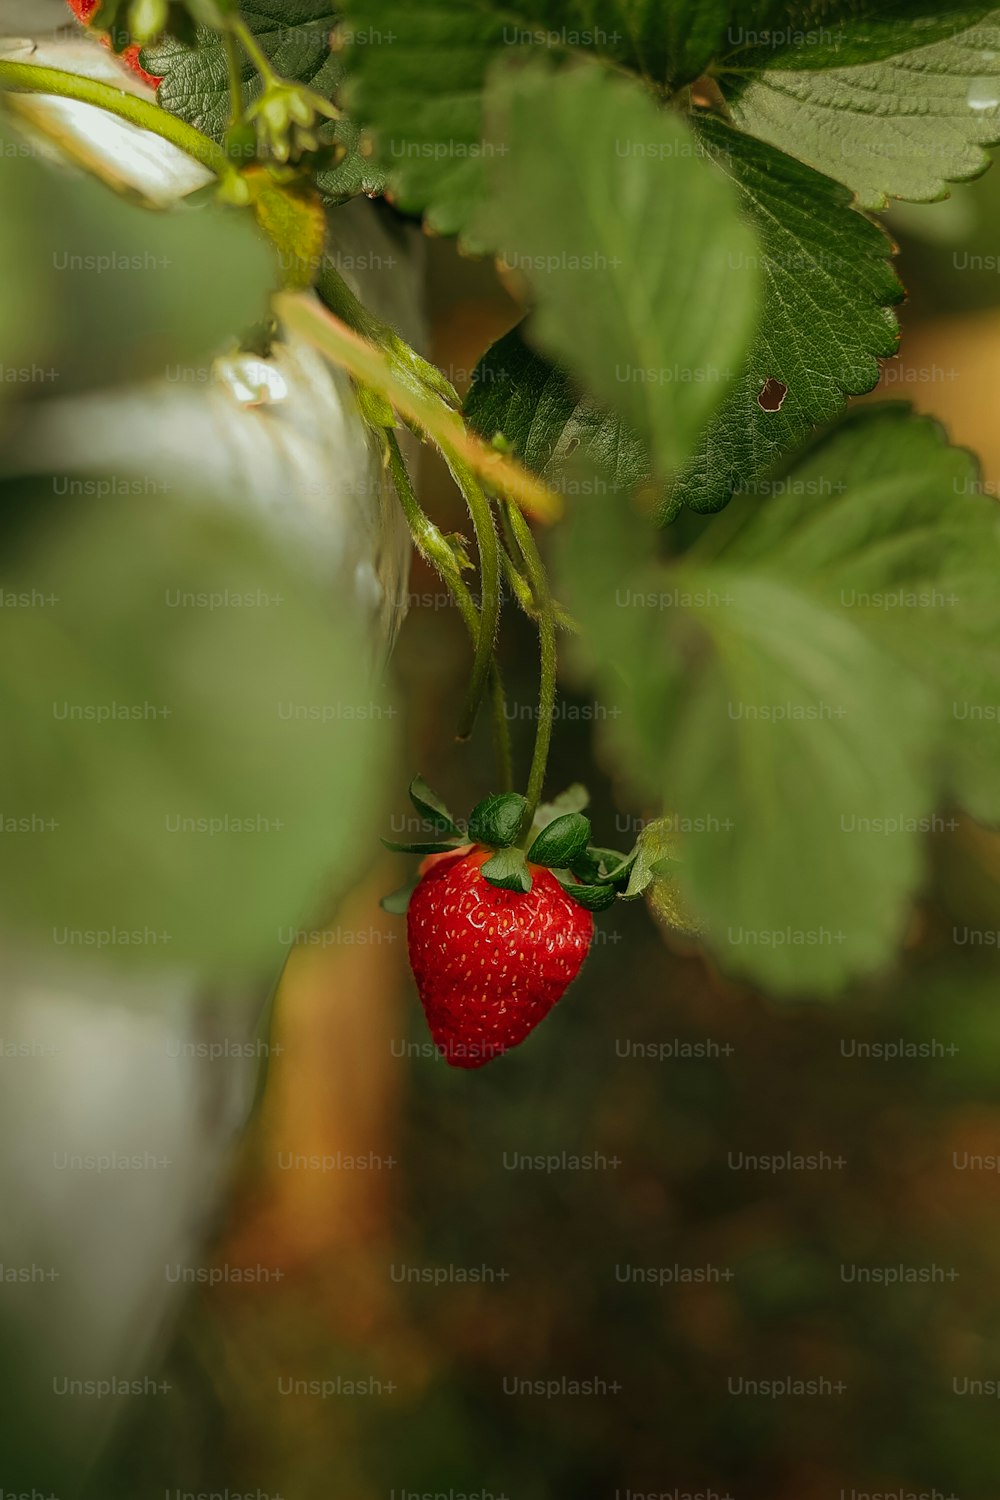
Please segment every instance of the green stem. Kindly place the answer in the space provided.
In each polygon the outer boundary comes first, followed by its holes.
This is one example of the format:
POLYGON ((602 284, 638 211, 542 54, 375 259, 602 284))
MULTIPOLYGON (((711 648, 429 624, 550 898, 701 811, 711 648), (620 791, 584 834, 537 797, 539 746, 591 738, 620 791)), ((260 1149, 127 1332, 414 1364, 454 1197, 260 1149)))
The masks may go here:
POLYGON ((557 658, 556 636, 557 624, 546 571, 528 523, 517 506, 510 502, 505 502, 514 537, 523 558, 538 614, 540 645, 540 681, 538 719, 526 796, 527 804, 521 826, 521 841, 525 846, 530 838, 531 826, 541 797, 552 733, 555 702, 557 658))
MULTIPOLYGON (((461 576, 450 547, 438 528, 425 513, 416 498, 395 434, 387 430, 390 472, 416 549, 436 570, 448 588, 474 643, 478 644, 482 634, 480 617, 470 593, 461 576)), ((489 679, 495 754, 501 790, 507 791, 513 788, 512 752, 502 677, 495 659, 491 655, 489 679)))
POLYGON ((381 347, 385 346, 388 326, 375 316, 359 299, 336 268, 325 261, 316 282, 316 290, 327 307, 354 330, 381 347))
POLYGON ((468 692, 459 724, 458 737, 465 741, 469 736, 487 684, 499 622, 501 600, 499 546, 490 505, 472 471, 454 450, 443 448, 443 452, 451 472, 466 502, 475 533, 480 562, 481 594, 480 627, 468 692))
POLYGON ((392 361, 394 370, 404 379, 415 383, 415 388, 425 387, 455 408, 461 404, 454 388, 439 369, 421 356, 404 341, 389 324, 377 317, 358 299, 337 269, 325 259, 316 283, 316 291, 326 307, 358 334, 385 352, 392 361))
POLYGON ((231 31, 227 29, 222 34, 223 45, 226 56, 230 97, 230 127, 237 127, 244 121, 244 107, 242 95, 242 73, 237 39, 231 31))
POLYGON ((260 75, 265 88, 276 81, 278 77, 269 60, 258 44, 253 33, 243 20, 233 16, 229 21, 229 27, 232 34, 243 46, 255 68, 260 75))
POLYGON ((506 548, 501 546, 499 553, 503 575, 507 582, 513 595, 524 612, 530 619, 535 619, 536 615, 533 597, 529 585, 512 560, 506 548))
MULTIPOLYGON (((537 623, 540 617, 539 609, 523 571, 524 559, 509 519, 507 505, 501 507, 500 514, 503 543, 500 549, 500 556, 504 574, 510 585, 512 593, 528 617, 537 623)), ((557 626, 570 633, 579 634, 580 628, 577 622, 559 602, 553 599, 552 606, 557 626)))
POLYGON ((56 69, 0 59, 0 90, 5 88, 17 92, 49 94, 93 105, 166 139, 219 176, 232 175, 234 171, 223 149, 200 132, 157 104, 109 84, 56 69))

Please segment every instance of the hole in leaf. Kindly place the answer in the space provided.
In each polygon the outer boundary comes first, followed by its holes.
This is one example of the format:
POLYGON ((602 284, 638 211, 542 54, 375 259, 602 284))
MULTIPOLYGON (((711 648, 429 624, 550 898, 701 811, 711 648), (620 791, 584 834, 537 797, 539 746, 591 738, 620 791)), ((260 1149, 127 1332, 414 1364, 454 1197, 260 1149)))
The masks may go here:
POLYGON ((770 376, 758 395, 757 402, 761 409, 766 412, 775 412, 780 410, 788 390, 787 386, 775 378, 770 376))

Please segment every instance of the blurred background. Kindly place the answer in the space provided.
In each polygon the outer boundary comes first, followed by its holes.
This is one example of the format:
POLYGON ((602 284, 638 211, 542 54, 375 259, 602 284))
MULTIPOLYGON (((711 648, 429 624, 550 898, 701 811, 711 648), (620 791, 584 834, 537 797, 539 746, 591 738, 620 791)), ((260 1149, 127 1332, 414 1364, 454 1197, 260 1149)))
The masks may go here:
MULTIPOLYGON (((640 1496, 804 1500, 885 1495, 997 1500, 1000 1471, 1000 838, 949 816, 933 839, 933 868, 896 971, 829 1006, 781 1006, 716 974, 693 945, 663 935, 641 903, 603 914, 584 974, 527 1045, 479 1073, 451 1071, 432 1052, 406 962, 404 923, 377 905, 409 872, 405 859, 366 850, 331 920, 294 951, 276 994, 250 1130, 200 1211, 201 1234, 154 1253, 153 1303, 173 1306, 94 1470, 65 1475, 68 1489, 109 1500, 213 1494, 291 1500, 640 1500, 640 1496)), ((985 484, 1000 487, 1000 178, 993 172, 941 204, 890 215, 908 291, 901 359, 889 363, 875 399, 911 399, 983 456, 985 484)), ((435 577, 416 560, 388 683, 403 728, 370 825, 399 838, 406 781, 417 770, 459 810, 492 789, 488 726, 463 748, 449 740, 465 688, 468 642, 435 577)), ((486 346, 520 318, 516 289, 445 242, 428 241, 425 286, 433 357, 462 391, 486 346)), ((602 751, 601 725, 612 710, 564 685, 547 790, 585 781, 597 843, 628 848, 650 810, 631 802, 602 751)), ((214 1005, 201 1069, 194 1157, 219 1124, 213 1114, 243 1088, 256 1013, 214 1005)), ((519 766, 530 756, 536 686, 534 634, 508 604, 501 640, 519 766)), ((33 1455, 10 1479, 34 1474, 59 1402, 26 1413, 13 1337, 4 1366, 6 1453, 33 1455)), ((419 484, 426 507, 445 530, 463 528, 457 495, 438 464, 425 458, 419 484)), ((52 1059, 0 1049, 0 1098, 14 1069, 53 1067, 52 1059)), ((29 1156, 35 1143, 13 1130, 2 1152, 29 1156)), ((83 1423, 102 1421, 100 1402, 79 1394, 83 1423)), ((96 1099, 114 1041, 95 1055, 96 1099)))
MULTIPOLYGON (((934 870, 897 971, 832 1006, 779 1006, 714 974, 697 952, 664 938, 644 909, 621 906, 603 915, 585 973, 529 1044, 479 1074, 450 1071, 431 1053, 406 961, 402 921, 381 915, 376 900, 406 875, 405 861, 383 855, 338 913, 326 946, 298 952, 282 983, 274 1019, 280 1044, 211 1264, 225 1282, 193 1292, 169 1364, 174 1390, 136 1415, 96 1492, 130 1495, 177 1487, 365 1500, 430 1493, 543 1500, 698 1494, 783 1500, 886 1494, 995 1498, 1000 1472, 1000 1070, 1000 841, 950 817, 934 840, 934 870), (375 1169, 345 1164, 370 1155, 375 1169)), ((902 350, 873 399, 911 399, 984 456, 986 483, 1000 484, 1000 179, 991 173, 944 203, 894 215, 907 303, 902 350)), ((460 808, 490 789, 490 751, 484 727, 469 749, 447 743, 464 687, 467 645, 434 577, 415 562, 408 618, 391 669, 406 715, 399 793, 415 768, 460 808)), ((486 345, 520 316, 492 269, 431 241, 428 280, 435 358, 461 388, 486 345)), ((564 687, 548 789, 586 781, 597 841, 627 847, 646 810, 629 804, 600 753, 602 707, 564 687)), ((535 645, 526 624, 508 607, 502 641, 520 763, 530 754, 535 645)), ((454 493, 432 460, 420 474, 426 505, 443 524, 462 527, 454 493)), ((398 794, 387 815, 406 815, 398 794)))

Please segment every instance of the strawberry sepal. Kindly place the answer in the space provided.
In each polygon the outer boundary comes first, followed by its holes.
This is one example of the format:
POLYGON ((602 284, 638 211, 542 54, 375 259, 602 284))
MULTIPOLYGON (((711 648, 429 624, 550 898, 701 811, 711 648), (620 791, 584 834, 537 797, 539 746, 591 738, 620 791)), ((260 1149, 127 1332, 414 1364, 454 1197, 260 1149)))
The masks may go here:
POLYGON ((506 849, 517 842, 527 810, 527 800, 519 794, 511 792, 491 795, 476 805, 470 816, 468 828, 468 837, 472 842, 496 849, 506 849))
POLYGON ((532 879, 523 849, 515 847, 508 847, 499 850, 480 867, 480 873, 489 883, 499 888, 529 893, 532 888, 532 879))
POLYGON ((528 861, 547 867, 572 867, 575 860, 586 851, 591 835, 590 820, 578 812, 570 812, 557 817, 539 832, 528 850, 528 861))
POLYGON ((409 786, 408 793, 415 810, 433 827, 444 834, 457 837, 461 831, 452 815, 443 802, 419 775, 414 777, 409 786))

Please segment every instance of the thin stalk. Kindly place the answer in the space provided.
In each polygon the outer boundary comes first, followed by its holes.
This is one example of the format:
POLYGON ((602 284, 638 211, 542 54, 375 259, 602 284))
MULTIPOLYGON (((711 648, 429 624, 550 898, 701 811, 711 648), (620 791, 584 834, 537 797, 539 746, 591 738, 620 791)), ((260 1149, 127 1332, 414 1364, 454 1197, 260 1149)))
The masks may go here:
POLYGON ((20 92, 48 94, 93 105, 166 139, 219 176, 233 175, 233 169, 223 149, 200 132, 157 104, 109 84, 56 69, 0 59, 0 88, 20 92))
POLYGON ((238 42, 232 31, 227 29, 221 34, 226 57, 230 97, 230 126, 235 127, 242 123, 244 116, 244 107, 242 95, 242 73, 238 42))
POLYGON ((229 28, 233 36, 240 42, 260 76, 265 86, 275 81, 278 76, 266 55, 260 47, 253 33, 242 19, 232 17, 229 21, 229 28))
MULTIPOLYGON (((387 435, 390 471, 416 549, 436 570, 450 591, 474 644, 478 644, 482 636, 481 619, 471 595, 463 580, 448 543, 417 501, 395 434, 390 431, 387 435)), ((513 769, 509 727, 502 676, 492 654, 489 669, 489 683, 495 755, 501 790, 507 791, 513 788, 513 769)))
POLYGON ((536 616, 533 598, 529 585, 512 560, 506 548, 501 546, 499 554, 503 573, 513 595, 526 615, 534 620, 536 616))
POLYGON ((518 508, 505 501, 513 533, 524 561, 538 616, 540 647, 540 680, 537 727, 526 795, 527 804, 521 826, 521 842, 526 845, 530 837, 532 823, 541 797, 553 727, 556 687, 557 653, 556 638, 557 624, 546 571, 528 523, 518 508))
POLYGON ((472 471, 455 452, 444 449, 445 457, 454 478, 465 499, 473 525, 480 560, 481 594, 480 627, 468 692, 459 724, 458 737, 463 740, 469 736, 487 684, 499 622, 501 600, 499 546, 490 505, 472 471))
MULTIPOLYGON (((524 575, 524 559, 508 515, 508 509, 505 505, 500 508, 500 525, 504 545, 500 549, 501 563, 512 592, 526 615, 537 623, 539 619, 539 610, 528 582, 524 575)), ((552 606, 557 626, 570 633, 580 634, 580 625, 558 601, 552 600, 552 606)))

